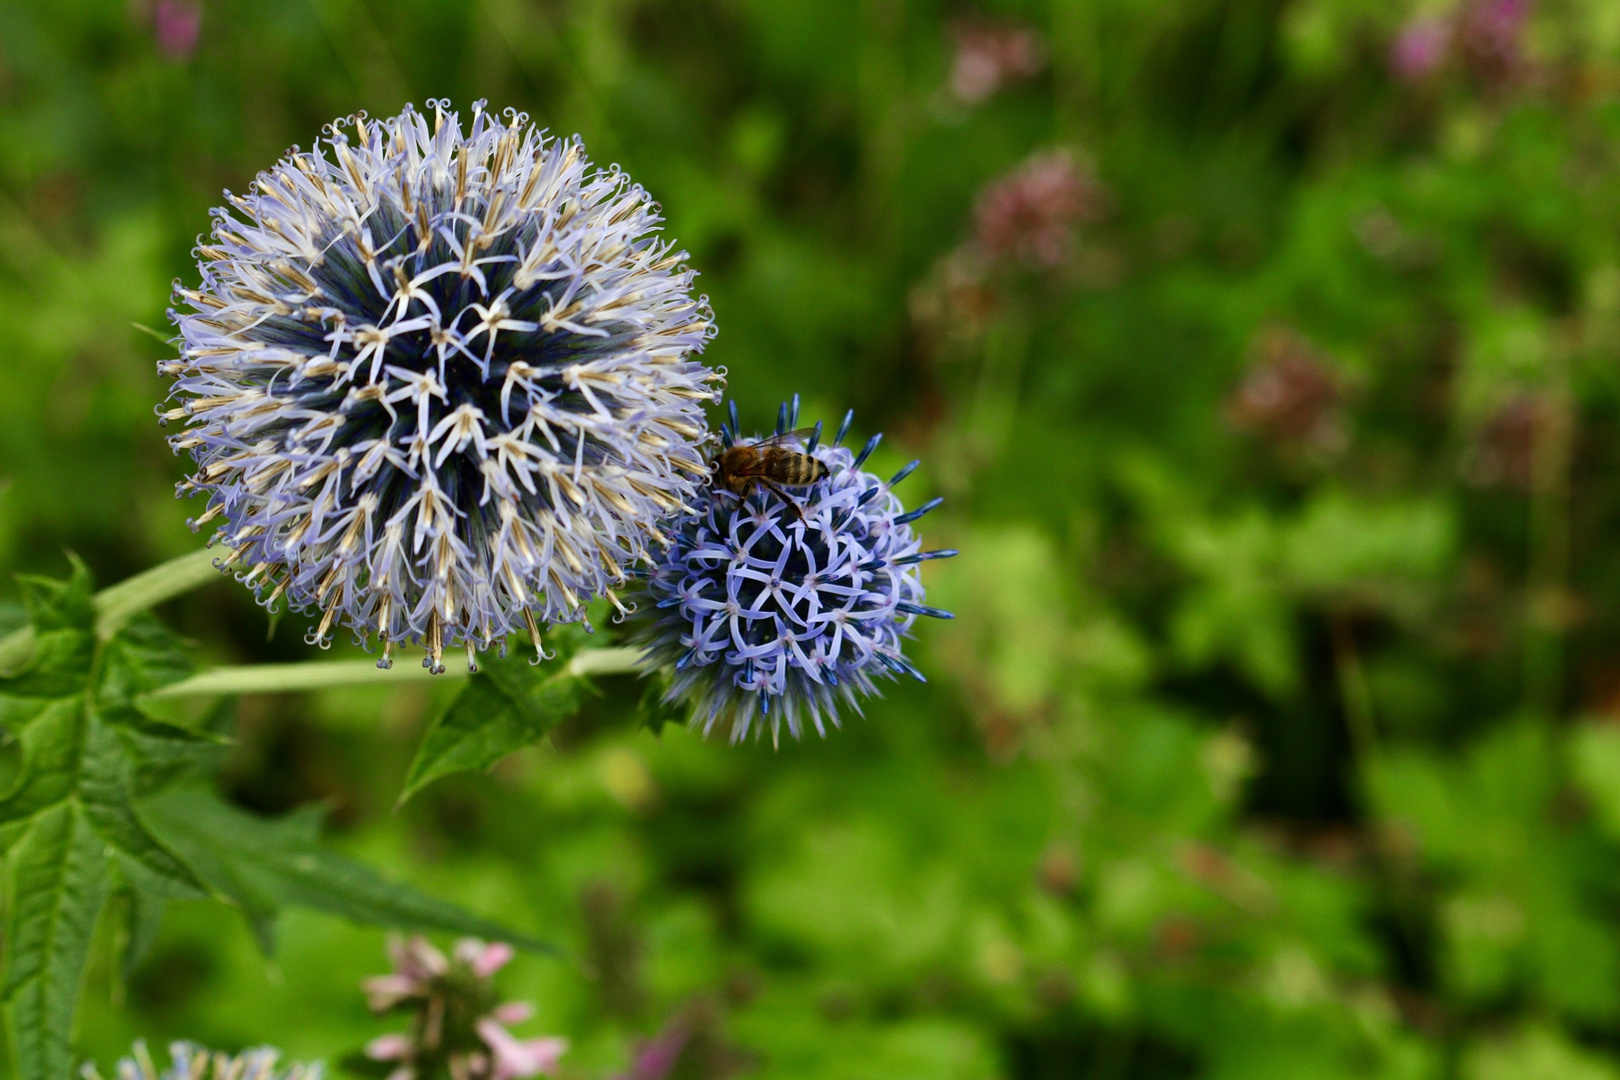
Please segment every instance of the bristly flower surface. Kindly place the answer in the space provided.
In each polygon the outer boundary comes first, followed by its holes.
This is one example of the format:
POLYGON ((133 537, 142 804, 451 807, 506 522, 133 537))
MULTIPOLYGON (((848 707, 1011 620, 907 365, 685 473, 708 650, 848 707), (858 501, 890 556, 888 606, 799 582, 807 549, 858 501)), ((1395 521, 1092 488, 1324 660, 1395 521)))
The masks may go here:
MULTIPOLYGON (((137 1040, 130 1055, 117 1063, 116 1080, 322 1080, 323 1070, 319 1064, 278 1066, 279 1051, 266 1047, 248 1050, 234 1056, 210 1051, 191 1042, 175 1042, 169 1047, 171 1062, 169 1068, 160 1071, 144 1043, 137 1040)), ((94 1065, 86 1064, 80 1072, 84 1080, 102 1080, 94 1065)))
POLYGON ((383 644, 421 642, 438 670, 444 649, 464 644, 469 658, 516 629, 582 618, 586 601, 611 591, 662 536, 656 523, 691 504, 703 482, 704 401, 715 399, 720 376, 695 360, 714 328, 683 253, 658 235, 661 218, 647 193, 617 170, 593 167, 578 139, 552 139, 510 109, 502 121, 475 103, 468 129, 438 101, 431 118, 410 109, 380 123, 360 116, 331 125, 312 151, 294 151, 216 213, 212 239, 199 246, 201 288, 176 288, 181 359, 160 365, 175 381, 165 419, 186 423, 170 445, 192 454, 198 467, 180 491, 207 493, 209 506, 193 526, 215 521, 242 578, 268 606, 284 595, 294 609, 321 613, 310 640, 325 643, 335 621, 383 644))
MULTIPOLYGON (((860 711, 860 698, 876 693, 875 679, 920 674, 901 649, 918 616, 950 617, 949 613, 925 606, 919 564, 955 551, 924 552, 910 523, 939 504, 938 498, 908 513, 892 490, 918 464, 913 462, 887 481, 861 468, 880 440, 875 436, 858 455, 840 446, 851 420, 848 415, 831 445, 820 444, 820 424, 799 446, 827 466, 829 473, 811 486, 790 491, 794 504, 763 488, 741 499, 724 490, 712 490, 707 505, 673 524, 674 542, 650 572, 647 587, 653 610, 639 635, 648 664, 674 669, 665 700, 691 707, 691 722, 705 734, 728 729, 733 743, 769 728, 775 742, 784 726, 797 739, 808 721, 823 736, 827 721, 837 726, 840 705, 860 711)), ((778 435, 796 423, 797 400, 779 414, 778 435)), ((734 406, 730 425, 721 431, 727 446, 739 441, 734 406)))

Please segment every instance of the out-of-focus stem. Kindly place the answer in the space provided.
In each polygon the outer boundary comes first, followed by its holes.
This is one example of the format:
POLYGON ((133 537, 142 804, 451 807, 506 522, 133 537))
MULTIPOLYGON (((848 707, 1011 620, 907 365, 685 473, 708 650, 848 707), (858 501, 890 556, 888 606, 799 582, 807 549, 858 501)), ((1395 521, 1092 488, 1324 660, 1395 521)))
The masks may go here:
POLYGON ((1053 0, 1050 11, 1055 124, 1057 138, 1063 143, 1075 143, 1083 137, 1088 112, 1094 111, 1097 103, 1101 53, 1095 6, 1080 0, 1053 0))
MULTIPOLYGON (((161 603, 190 591, 222 576, 213 564, 223 556, 217 551, 202 549, 170 560, 98 592, 93 598, 96 615, 96 633, 103 640, 109 639, 136 615, 161 603)), ((33 655, 35 634, 30 626, 0 639, 0 673, 13 673, 25 666, 33 655)))
POLYGON ((984 338, 982 363, 966 426, 975 464, 981 466, 994 462, 1002 453, 1014 428, 1019 402, 1019 391, 1028 357, 1032 320, 1027 303, 1022 298, 1008 297, 1003 304, 1003 310, 984 338))
POLYGON ((1368 772, 1377 765, 1379 743, 1373 711, 1372 697, 1365 670, 1348 619, 1341 615, 1330 616, 1335 669, 1343 711, 1363 784, 1369 780, 1368 772))
MULTIPOLYGON (((379 669, 372 660, 229 666, 206 671, 148 694, 148 700, 209 696, 297 692, 370 685, 394 685, 399 683, 458 678, 467 674, 466 670, 453 666, 438 676, 423 667, 403 664, 391 669, 379 669)), ((567 671, 573 675, 585 676, 633 673, 640 668, 641 650, 629 647, 583 650, 568 660, 567 671)))
POLYGON ((906 0, 860 0, 861 24, 857 63, 857 89, 860 113, 861 139, 859 229, 869 260, 885 274, 898 273, 902 259, 904 201, 900 195, 906 143, 907 99, 903 41, 906 19, 906 0))
POLYGON ((1529 511, 1529 568, 1526 592, 1523 670, 1523 700, 1527 708, 1542 715, 1551 715, 1557 708, 1562 686, 1563 640, 1569 602, 1567 588, 1570 525, 1569 484, 1575 406, 1567 388, 1567 368, 1560 357, 1553 367, 1554 387, 1546 396, 1542 421, 1535 426, 1529 511))

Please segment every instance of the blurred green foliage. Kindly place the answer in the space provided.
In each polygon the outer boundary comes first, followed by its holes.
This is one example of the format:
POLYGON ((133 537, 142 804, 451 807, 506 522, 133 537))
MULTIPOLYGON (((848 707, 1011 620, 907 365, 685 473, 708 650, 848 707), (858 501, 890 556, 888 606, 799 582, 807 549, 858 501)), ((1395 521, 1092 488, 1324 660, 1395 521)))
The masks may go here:
MULTIPOLYGON (((507 991, 540 1002, 531 1030, 568 1034, 567 1077, 609 1076, 671 1014, 698 1026, 677 1076, 1565 1080, 1620 1078, 1620 273, 1620 10, 1604 0, 1464 0, 1406 5, 1357 0, 1058 0, 963 7, 922 0, 207 0, 194 44, 175 0, 0 0, 0 567, 62 574, 67 547, 109 582, 195 545, 169 487, 179 473, 154 424, 167 288, 219 198, 336 116, 440 96, 524 109, 653 190, 711 295, 721 332, 710 351, 753 425, 798 390, 812 419, 854 405, 861 433, 887 429, 880 467, 922 456, 907 497, 949 496, 924 532, 963 556, 928 566, 931 600, 960 613, 916 644, 928 686, 900 685, 826 742, 734 748, 634 725, 640 686, 610 679, 583 714, 485 776, 447 778, 391 812, 441 687, 243 700, 219 784, 235 804, 262 812, 327 802, 333 843, 435 895, 567 945, 569 957, 515 962, 507 991), (1044 209, 1023 162, 1055 148, 1075 190, 1044 209), (985 92, 984 65, 1027 46, 1030 60, 985 92)), ((334 1062, 384 1028, 365 1013, 356 980, 383 967, 382 934, 315 914, 290 914, 268 967, 242 921, 218 905, 175 903, 147 961, 125 980, 108 960, 94 970, 76 1041, 104 1065, 137 1035, 237 1046, 266 1041, 334 1062)), ((301 659, 300 626, 267 627, 242 591, 222 582, 163 612, 217 661, 301 659)))

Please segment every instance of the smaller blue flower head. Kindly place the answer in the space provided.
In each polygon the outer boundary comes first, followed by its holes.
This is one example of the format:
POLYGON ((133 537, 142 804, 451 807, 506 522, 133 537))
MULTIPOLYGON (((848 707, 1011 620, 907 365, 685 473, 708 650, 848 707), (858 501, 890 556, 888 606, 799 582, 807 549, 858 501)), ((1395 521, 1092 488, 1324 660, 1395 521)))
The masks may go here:
MULTIPOLYGON (((831 446, 820 444, 821 424, 797 446, 827 467, 828 474, 811 485, 777 493, 761 487, 743 499, 716 487, 700 510, 675 519, 672 544, 649 573, 648 588, 655 610, 641 637, 648 663, 675 669, 665 700, 691 706, 691 722, 707 735, 719 725, 735 743, 769 725, 774 742, 783 727, 800 738, 806 718, 823 736, 827 720, 837 727, 840 704, 860 712, 860 698, 876 693, 876 678, 922 677, 901 648, 918 616, 949 618, 949 613, 925 606, 919 564, 955 551, 923 552, 911 523, 939 504, 938 498, 908 513, 892 490, 918 463, 913 462, 887 481, 861 469, 880 439, 876 435, 858 455, 840 446, 853 416, 847 414, 831 446)), ((778 436, 797 423, 798 400, 778 413, 778 436)), ((739 438, 734 404, 730 424, 721 429, 725 446, 754 444, 739 438)))

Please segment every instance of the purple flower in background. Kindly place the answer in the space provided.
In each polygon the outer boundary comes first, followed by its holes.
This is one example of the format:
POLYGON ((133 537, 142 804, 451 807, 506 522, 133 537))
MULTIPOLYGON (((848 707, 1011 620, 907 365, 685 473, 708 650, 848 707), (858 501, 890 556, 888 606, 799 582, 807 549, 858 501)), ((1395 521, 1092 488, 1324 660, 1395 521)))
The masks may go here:
POLYGON ((1548 396, 1525 391, 1511 395, 1488 417, 1477 432, 1464 458, 1463 474, 1469 482, 1482 487, 1498 486, 1521 492, 1530 492, 1535 484, 1538 446, 1543 446, 1557 424, 1562 420, 1556 401, 1548 396))
POLYGON ((171 59, 182 60, 189 58, 195 51, 199 36, 202 13, 199 5, 193 0, 156 0, 152 8, 151 19, 154 36, 159 50, 171 59))
POLYGON ((1036 153, 1011 172, 987 185, 974 205, 975 239, 981 250, 993 260, 1015 260, 1037 268, 1049 269, 1062 263, 1071 253, 1074 226, 1101 216, 1105 196, 1089 162, 1064 148, 1036 153))
MULTIPOLYGON (((197 1044, 181 1041, 170 1045, 171 1067, 160 1071, 143 1040, 137 1041, 132 1048, 132 1055, 118 1061, 116 1075, 119 1080, 322 1080, 323 1072, 319 1064, 278 1066, 279 1051, 266 1047, 248 1050, 236 1055, 211 1052, 197 1044)), ((86 1064, 80 1072, 84 1080, 102 1080, 94 1065, 86 1064)))
MULTIPOLYGON (((949 613, 925 606, 919 564, 955 551, 924 552, 910 524, 940 503, 937 498, 908 513, 891 490, 917 466, 913 462, 887 481, 861 469, 880 439, 874 436, 858 455, 839 447, 853 417, 847 415, 831 446, 820 445, 821 424, 798 445, 830 470, 825 477, 792 493, 793 505, 763 488, 744 498, 716 489, 704 508, 674 521, 674 543, 655 565, 647 585, 656 611, 642 635, 648 663, 674 668, 666 700, 691 706, 693 722, 706 736, 719 724, 736 743, 747 736, 757 716, 776 741, 784 724, 793 737, 801 736, 806 717, 822 735, 825 720, 837 725, 840 704, 859 710, 859 698, 876 693, 875 678, 920 674, 901 651, 918 616, 950 617, 949 613)), ((779 436, 797 423, 797 400, 778 414, 779 436)), ((734 405, 730 425, 721 430, 727 446, 740 441, 734 405)))
POLYGON ((1399 33, 1392 45, 1390 55, 1390 66, 1396 76, 1407 82, 1420 82, 1432 75, 1445 61, 1451 45, 1452 27, 1448 19, 1427 15, 1420 15, 1409 20, 1399 33))
POLYGON ((1226 402, 1226 417, 1234 427, 1263 437, 1280 446, 1308 446, 1320 450, 1341 449, 1347 438, 1340 406, 1346 394, 1345 382, 1322 352, 1299 332, 1283 325, 1262 330, 1253 343, 1254 363, 1226 402))
POLYGON ((652 1038, 641 1045, 636 1054, 628 1071, 620 1075, 616 1080, 665 1080, 674 1068, 687 1044, 691 1035, 688 1024, 680 1017, 669 1023, 652 1038))
POLYGON ((1441 68, 1456 52, 1471 73, 1488 83, 1504 83, 1520 74, 1524 65, 1523 34, 1531 12, 1530 0, 1473 0, 1447 13, 1416 15, 1405 24, 1390 47, 1391 72, 1404 81, 1414 83, 1424 81, 1441 68))
POLYGON ((464 645, 468 658, 526 627, 539 647, 538 621, 575 621, 665 538, 656 523, 698 500, 705 479, 703 402, 716 398, 719 375, 694 360, 714 329, 681 251, 659 236, 660 220, 650 196, 618 170, 593 167, 578 140, 552 139, 510 109, 503 123, 475 102, 470 130, 440 101, 431 119, 410 109, 378 123, 362 115, 332 124, 313 150, 292 153, 216 212, 212 239, 199 246, 201 288, 177 288, 181 359, 159 365, 175 382, 165 419, 187 425, 170 446, 193 455, 197 468, 179 491, 205 493, 209 506, 192 526, 215 522, 242 579, 268 607, 284 595, 293 609, 321 614, 310 641, 325 644, 336 621, 382 643, 384 668, 394 643, 421 642, 438 671, 446 648, 464 645))
POLYGON ((1458 36, 1459 42, 1472 68, 1484 78, 1499 81, 1510 78, 1518 73, 1523 63, 1522 38, 1531 10, 1529 0, 1476 0, 1464 7, 1460 13, 1458 36))
POLYGON ((429 1080, 446 1074, 459 1080, 520 1080, 553 1072, 568 1043, 563 1037, 515 1038, 506 1027, 528 1019, 533 1009, 527 1002, 497 1003, 492 976, 513 957, 510 946, 463 939, 448 958, 420 936, 390 943, 393 972, 368 979, 363 984, 371 1009, 376 1013, 409 1012, 412 1020, 407 1032, 381 1036, 366 1046, 368 1058, 397 1065, 388 1080, 429 1080))
POLYGON ((1033 28, 1013 23, 994 23, 981 20, 962 20, 951 28, 955 46, 950 79, 951 92, 964 104, 975 105, 985 101, 1003 87, 1015 81, 1031 78, 1043 69, 1046 59, 1045 43, 1033 28))

